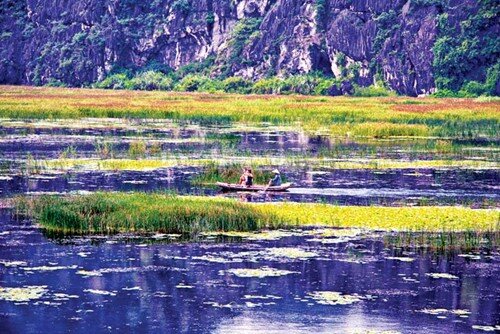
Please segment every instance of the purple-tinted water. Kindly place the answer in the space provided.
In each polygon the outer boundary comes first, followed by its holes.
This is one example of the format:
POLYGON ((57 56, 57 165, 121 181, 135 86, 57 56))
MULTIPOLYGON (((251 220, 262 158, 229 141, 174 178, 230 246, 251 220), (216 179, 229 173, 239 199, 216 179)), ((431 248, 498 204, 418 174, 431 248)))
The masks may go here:
POLYGON ((2 300, 0 291, 0 333, 73 333, 130 332, 153 333, 356 333, 368 331, 392 331, 404 333, 469 333, 474 331, 473 326, 496 326, 500 320, 500 259, 499 254, 428 254, 388 248, 379 235, 359 235, 344 239, 311 234, 310 230, 298 231, 292 236, 282 236, 276 240, 258 240, 224 243, 217 243, 212 239, 194 243, 173 242, 148 244, 144 242, 127 243, 119 238, 87 239, 83 238, 61 241, 49 239, 28 222, 17 222, 12 219, 8 210, 0 210, 0 288, 44 286, 41 298, 18 302, 2 300), (271 277, 240 277, 235 269, 264 267, 286 271, 287 275, 271 277), (356 299, 340 304, 319 298, 323 294, 336 293, 356 299), (283 249, 308 252, 305 258, 287 257, 283 249), (450 274, 446 278, 434 278, 428 274, 450 274))

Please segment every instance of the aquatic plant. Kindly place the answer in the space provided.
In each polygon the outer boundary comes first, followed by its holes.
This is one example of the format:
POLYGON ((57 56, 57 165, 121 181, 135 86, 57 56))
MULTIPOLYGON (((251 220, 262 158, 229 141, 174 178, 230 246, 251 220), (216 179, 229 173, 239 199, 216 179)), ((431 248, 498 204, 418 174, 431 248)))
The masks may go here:
POLYGON ((31 199, 25 198, 16 199, 18 212, 34 217, 46 230, 72 234, 134 232, 195 233, 207 231, 251 231, 268 228, 292 227, 300 225, 346 227, 387 230, 451 232, 466 231, 488 231, 497 233, 499 229, 499 211, 494 209, 473 209, 462 207, 362 207, 321 204, 283 202, 279 203, 244 203, 232 199, 158 194, 134 193, 94 193, 90 195, 81 195, 68 197, 46 196, 31 199))
POLYGON ((141 140, 142 141, 132 141, 129 145, 128 154, 132 159, 143 158, 145 157, 146 153, 146 142, 141 140))
MULTIPOLYGON (((30 171, 39 173, 43 171, 58 170, 148 170, 178 166, 200 166, 205 167, 202 173, 194 178, 194 183, 213 183, 221 181, 228 182, 237 182, 244 166, 251 166, 255 171, 255 183, 267 183, 273 175, 268 171, 274 167, 285 166, 304 166, 318 168, 347 169, 375 169, 379 170, 394 169, 458 168, 471 169, 496 169, 500 167, 500 163, 495 161, 473 160, 414 160, 410 161, 391 159, 340 159, 300 156, 279 157, 267 156, 260 157, 230 156, 219 158, 197 158, 177 157, 173 156, 168 158, 126 159, 97 159, 87 158, 42 160, 32 159, 27 160, 27 165, 30 171)), ((286 182, 286 174, 282 178, 286 182)))
POLYGON ((313 299, 319 304, 326 305, 349 305, 358 302, 362 301, 364 298, 358 295, 353 295, 343 294, 339 292, 333 291, 316 291, 308 294, 313 299))
POLYGON ((88 196, 60 197, 45 196, 28 202, 19 199, 19 206, 25 213, 30 213, 49 231, 74 234, 91 233, 100 233, 107 234, 121 232, 134 232, 138 233, 152 231, 174 233, 195 233, 205 231, 229 231, 233 230, 240 231, 255 230, 264 226, 277 227, 284 225, 273 215, 261 213, 242 203, 227 199, 196 197, 183 197, 170 195, 135 193, 131 194, 121 193, 97 193, 88 196))
POLYGON ((222 275, 226 273, 232 274, 239 277, 246 278, 255 278, 274 277, 283 276, 291 274, 297 274, 300 272, 279 269, 275 268, 267 267, 263 267, 259 268, 237 268, 229 269, 225 271, 221 271, 220 274, 222 275))
POLYGON ((390 246, 405 249, 412 249, 445 252, 453 250, 460 250, 469 251, 479 249, 492 249, 500 245, 500 232, 498 228, 494 228, 490 230, 476 230, 472 228, 461 231, 449 231, 419 232, 403 232, 393 233, 384 237, 384 242, 390 246))
POLYGON ((15 302, 27 302, 32 300, 36 300, 42 298, 48 291, 46 286, 25 286, 23 287, 0 287, 0 300, 10 301, 15 302))

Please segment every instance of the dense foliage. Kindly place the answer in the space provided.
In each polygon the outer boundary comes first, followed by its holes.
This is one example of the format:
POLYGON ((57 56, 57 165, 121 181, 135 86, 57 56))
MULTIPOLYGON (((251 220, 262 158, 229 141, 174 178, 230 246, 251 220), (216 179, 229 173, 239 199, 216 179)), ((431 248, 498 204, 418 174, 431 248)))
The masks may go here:
MULTIPOLYGON (((220 50, 211 50, 199 57, 186 59, 205 59, 179 67, 172 62, 173 49, 184 33, 176 34, 185 26, 187 35, 210 39, 221 14, 212 3, 208 8, 198 9, 192 0, 159 0, 148 2, 125 0, 117 2, 111 11, 105 2, 92 4, 93 12, 83 11, 71 1, 67 4, 68 10, 59 13, 40 7, 31 16, 30 2, 7 0, 0 3, 0 82, 27 82, 34 85, 95 87, 117 89, 247 93, 329 95, 386 96, 392 94, 385 88, 390 87, 402 92, 392 83, 386 82, 388 62, 407 63, 404 53, 412 52, 411 48, 402 49, 405 43, 413 43, 402 35, 419 18, 432 20, 437 26, 437 39, 417 48, 432 48, 433 70, 425 70, 429 80, 426 92, 431 90, 433 77, 437 91, 436 96, 470 97, 500 95, 500 27, 499 23, 500 6, 497 0, 479 0, 471 2, 457 3, 446 0, 421 0, 409 2, 409 8, 398 5, 374 11, 369 18, 376 28, 374 34, 365 41, 369 50, 363 59, 358 59, 346 50, 332 49, 337 58, 336 64, 340 72, 336 78, 315 66, 306 75, 294 68, 287 69, 269 54, 261 59, 252 55, 253 46, 264 43, 268 53, 279 53, 279 48, 290 36, 282 36, 261 41, 266 34, 266 16, 261 14, 238 17, 220 50), (141 54, 145 41, 155 44, 157 36, 161 44, 150 53, 141 54), (264 72, 242 76, 242 68, 266 68, 264 72), (172 23, 176 31, 170 31, 165 22, 172 23), (16 61, 25 58, 28 62, 21 64, 16 61), (423 16, 410 16, 421 11, 423 16), (34 41, 27 47, 22 43, 34 41), (80 18, 79 12, 87 13, 80 18), (265 63, 273 64, 267 69, 265 63), (360 72, 367 76, 360 78, 360 72)), ((314 0, 316 27, 322 40, 317 49, 311 50, 311 54, 324 52, 328 38, 330 20, 337 5, 325 0, 314 0)), ((405 78, 415 74, 412 68, 404 72, 401 66, 398 76, 405 78)), ((226 10, 236 12, 237 2, 231 0, 226 10)), ((351 38, 356 38, 357 30, 353 30, 351 38)), ((187 60, 181 59, 179 64, 186 64, 187 60)), ((409 94, 420 94, 421 90, 409 94)))
POLYGON ((434 64, 436 86, 439 90, 438 96, 455 96, 472 97, 482 95, 499 95, 496 87, 499 83, 500 63, 500 52, 499 23, 500 6, 497 0, 478 0, 478 11, 462 20, 457 20, 444 13, 438 17, 439 36, 434 45, 434 64))

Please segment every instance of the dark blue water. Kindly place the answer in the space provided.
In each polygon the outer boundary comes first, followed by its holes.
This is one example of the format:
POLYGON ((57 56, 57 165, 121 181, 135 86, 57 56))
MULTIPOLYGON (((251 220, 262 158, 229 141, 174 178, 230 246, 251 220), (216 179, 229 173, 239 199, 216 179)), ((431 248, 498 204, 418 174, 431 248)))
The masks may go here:
POLYGON ((385 244, 381 234, 347 233, 347 237, 324 236, 321 231, 297 231, 291 235, 273 235, 275 240, 242 240, 238 242, 221 243, 210 237, 197 242, 176 242, 176 236, 161 236, 131 242, 119 237, 86 239, 80 238, 61 240, 49 239, 29 223, 15 221, 8 210, 1 210, 0 222, 0 297, 2 288, 42 287, 43 292, 34 299, 15 302, 0 298, 0 333, 97 333, 108 332, 177 333, 357 333, 369 330, 408 333, 469 333, 474 331, 473 326, 494 326, 500 323, 500 257, 498 253, 462 254, 458 253, 436 254, 394 249, 385 244), (242 277, 241 268, 281 270, 282 276, 242 277), (348 299, 348 303, 317 297, 336 293, 348 299), (428 274, 450 274, 446 278, 433 278, 428 274))

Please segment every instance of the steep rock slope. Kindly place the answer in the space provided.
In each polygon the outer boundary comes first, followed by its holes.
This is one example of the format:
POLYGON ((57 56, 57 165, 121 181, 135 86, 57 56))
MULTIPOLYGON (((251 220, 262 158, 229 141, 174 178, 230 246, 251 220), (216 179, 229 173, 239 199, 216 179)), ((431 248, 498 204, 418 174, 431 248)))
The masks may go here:
POLYGON ((241 76, 253 80, 272 75, 283 76, 317 71, 366 86, 380 80, 401 94, 413 95, 428 94, 435 90, 436 82, 451 85, 448 81, 436 80, 435 72, 442 76, 453 75, 439 72, 444 66, 435 57, 437 40, 456 51, 457 47, 442 34, 464 34, 464 23, 486 8, 487 14, 482 15, 484 22, 474 27, 475 43, 489 44, 489 49, 476 64, 469 59, 475 54, 463 56, 470 64, 461 69, 454 85, 458 87, 465 79, 484 80, 487 70, 498 61, 499 45, 498 1, 484 0, 198 0, 155 0, 151 2, 132 0, 3 0, 0 6, 0 83, 44 85, 54 79, 72 86, 86 85, 104 78, 107 73, 117 68, 139 68, 153 63, 175 68, 212 58, 211 76, 241 76))

